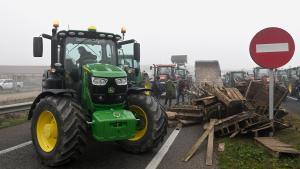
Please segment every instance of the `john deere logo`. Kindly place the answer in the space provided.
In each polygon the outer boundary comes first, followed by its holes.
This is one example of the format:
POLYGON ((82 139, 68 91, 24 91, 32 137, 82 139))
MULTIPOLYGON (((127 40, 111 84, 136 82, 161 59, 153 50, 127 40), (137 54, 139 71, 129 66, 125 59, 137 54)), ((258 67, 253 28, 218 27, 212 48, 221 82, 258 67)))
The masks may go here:
POLYGON ((108 89, 108 93, 114 93, 115 91, 116 90, 112 87, 109 87, 108 89))
POLYGON ((113 112, 113 116, 116 118, 118 118, 122 115, 118 112, 113 112))

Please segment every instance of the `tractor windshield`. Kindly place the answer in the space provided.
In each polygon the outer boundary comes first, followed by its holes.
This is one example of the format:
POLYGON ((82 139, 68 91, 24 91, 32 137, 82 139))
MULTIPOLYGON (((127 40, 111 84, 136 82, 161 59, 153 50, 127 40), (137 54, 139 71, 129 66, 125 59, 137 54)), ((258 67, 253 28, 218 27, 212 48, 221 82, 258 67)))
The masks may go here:
POLYGON ((244 79, 244 73, 242 72, 236 72, 232 74, 234 75, 233 76, 234 80, 239 80, 237 81, 242 80, 244 79))
POLYGON ((159 67, 158 72, 159 70, 159 74, 169 75, 173 72, 172 71, 171 67, 159 67))
POLYGON ((65 63, 68 64, 73 64, 78 67, 86 64, 93 63, 98 63, 111 64, 116 65, 117 60, 116 57, 116 48, 115 44, 116 43, 111 40, 97 39, 92 39, 73 37, 68 37, 67 39, 66 37, 65 58, 65 63))
POLYGON ((268 77, 268 69, 258 68, 257 70, 256 68, 255 76, 256 74, 256 79, 262 79, 264 77, 268 77))
POLYGON ((185 76, 185 70, 181 69, 176 69, 176 72, 174 72, 178 75, 183 76, 181 77, 185 76))

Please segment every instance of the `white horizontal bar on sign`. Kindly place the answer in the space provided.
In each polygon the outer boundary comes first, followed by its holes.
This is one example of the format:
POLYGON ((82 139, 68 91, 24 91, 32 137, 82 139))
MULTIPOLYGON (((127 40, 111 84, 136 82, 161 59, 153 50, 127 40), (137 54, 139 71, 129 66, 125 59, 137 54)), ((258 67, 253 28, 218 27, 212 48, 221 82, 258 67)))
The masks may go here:
POLYGON ((256 53, 260 53, 275 52, 288 52, 289 50, 289 44, 287 43, 273 43, 271 44, 256 44, 256 53))

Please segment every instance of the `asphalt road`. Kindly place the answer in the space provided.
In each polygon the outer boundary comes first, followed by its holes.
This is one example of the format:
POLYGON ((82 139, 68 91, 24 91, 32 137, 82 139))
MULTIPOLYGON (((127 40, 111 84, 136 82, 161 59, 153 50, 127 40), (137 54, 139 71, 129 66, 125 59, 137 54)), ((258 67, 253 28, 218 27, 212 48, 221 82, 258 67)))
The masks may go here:
MULTIPOLYGON (((148 165, 161 149, 165 148, 162 143, 159 147, 150 152, 137 155, 124 152, 120 148, 117 143, 109 142, 104 143, 94 141, 91 137, 85 154, 78 160, 66 165, 58 167, 64 169, 75 169, 79 168, 92 169, 96 168, 115 169, 144 169, 148 165)), ((182 162, 182 159, 185 154, 197 139, 203 132, 201 125, 196 125, 182 128, 157 168, 160 169, 197 169, 216 168, 217 163, 216 154, 213 160, 214 166, 209 167, 205 165, 206 148, 206 144, 203 144, 192 159, 188 162, 182 162)), ((41 169, 48 168, 41 164, 34 149, 32 144, 28 145, 3 154, 0 153, 0 169, 41 169)), ((31 140, 30 131, 30 122, 26 122, 26 123, 16 126, 0 130, 0 152, 9 148, 31 140)), ((281 105, 292 113, 300 113, 300 102, 290 98, 289 98, 281 105)), ((166 141, 175 128, 169 128, 168 133, 164 141, 166 141)))
POLYGON ((300 115, 300 101, 299 101, 295 98, 294 97, 290 97, 288 96, 286 100, 283 102, 281 106, 287 110, 289 111, 287 112, 293 113, 299 115, 300 115))
MULTIPOLYGON (((201 125, 196 125, 182 128, 172 144, 170 145, 163 145, 175 128, 168 128, 168 133, 164 140, 164 143, 160 144, 157 148, 150 152, 137 155, 124 152, 119 146, 119 145, 113 142, 97 142, 92 139, 89 139, 89 144, 85 153, 80 159, 69 164, 59 167, 63 169, 74 169, 78 168, 93 169, 97 168, 114 169, 143 169, 147 167, 154 157, 157 157, 160 150, 170 146, 169 150, 158 164, 158 169, 196 169, 215 168, 215 166, 209 167, 205 165, 206 148, 205 144, 203 144, 193 158, 188 162, 182 162, 182 159, 185 154, 197 139, 203 132, 201 125)), ((25 146, 2 154, 1 151, 6 150, 12 147, 31 141, 30 126, 30 122, 26 122, 26 123, 16 126, 0 130, 0 169, 40 169, 49 168, 42 165, 39 160, 32 144, 27 145, 25 146)), ((214 157, 214 165, 216 165, 216 157, 214 157)))

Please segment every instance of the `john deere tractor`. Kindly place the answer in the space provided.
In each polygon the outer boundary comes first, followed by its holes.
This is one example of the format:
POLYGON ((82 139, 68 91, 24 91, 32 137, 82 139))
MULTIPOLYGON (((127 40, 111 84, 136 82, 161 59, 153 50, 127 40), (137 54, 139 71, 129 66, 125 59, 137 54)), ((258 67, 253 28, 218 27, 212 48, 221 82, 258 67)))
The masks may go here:
MULTIPOLYGON (((39 94, 33 103, 28 117, 32 122, 31 131, 33 144, 39 157, 44 164, 48 166, 55 166, 67 163, 74 159, 78 158, 84 151, 85 147, 88 143, 87 138, 90 133, 98 142, 110 141, 116 141, 124 150, 134 153, 139 153, 151 150, 157 146, 162 140, 166 133, 166 115, 159 103, 150 95, 144 94, 150 90, 138 87, 128 80, 128 69, 124 64, 124 58, 132 56, 137 64, 140 60, 140 45, 134 40, 123 41, 120 35, 96 31, 96 27, 89 27, 88 31, 78 30, 64 30, 58 31, 58 23, 54 23, 51 35, 43 34, 39 37, 34 37, 33 45, 34 57, 42 57, 43 53, 43 39, 49 39, 51 42, 51 68, 44 72, 42 86, 42 93, 39 94)), ((139 72, 139 66, 135 66, 131 71, 139 72)))

